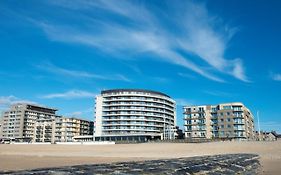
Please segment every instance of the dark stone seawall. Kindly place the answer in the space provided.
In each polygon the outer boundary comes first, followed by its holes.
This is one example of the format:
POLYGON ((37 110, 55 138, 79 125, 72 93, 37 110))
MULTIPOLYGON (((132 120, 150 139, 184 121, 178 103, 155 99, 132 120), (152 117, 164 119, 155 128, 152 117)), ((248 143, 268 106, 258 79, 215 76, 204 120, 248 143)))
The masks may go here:
POLYGON ((226 174, 242 174, 249 175, 258 174, 260 170, 260 166, 259 159, 258 155, 250 154, 227 154, 225 155, 203 156, 197 157, 181 158, 173 159, 153 160, 149 161, 127 162, 107 164, 80 165, 74 166, 70 166, 55 168, 49 168, 12 172, 0 172, 0 174, 14 174, 18 175, 29 174, 37 175, 46 174, 53 175, 57 174, 62 175, 87 174, 120 174, 124 175, 139 174, 164 174, 168 175, 195 174, 207 174, 211 175, 226 174))

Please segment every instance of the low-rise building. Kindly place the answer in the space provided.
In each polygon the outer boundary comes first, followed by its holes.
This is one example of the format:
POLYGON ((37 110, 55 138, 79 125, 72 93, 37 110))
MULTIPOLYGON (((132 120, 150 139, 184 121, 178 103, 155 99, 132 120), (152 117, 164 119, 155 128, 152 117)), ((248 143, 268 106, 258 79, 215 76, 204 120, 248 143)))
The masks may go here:
POLYGON ((229 139, 254 139, 254 123, 253 116, 248 108, 241 103, 223 103, 225 104, 211 105, 189 106, 184 106, 185 138, 196 139, 221 139, 225 140, 229 139))
POLYGON ((63 117, 64 116, 57 116, 56 119, 55 138, 55 142, 72 142, 75 140, 72 138, 79 136, 93 136, 93 123, 94 122, 83 119, 63 117))
POLYGON ((256 131, 255 134, 255 140, 260 141, 276 141, 278 137, 278 134, 277 133, 273 131, 269 132, 261 131, 260 132, 256 131))

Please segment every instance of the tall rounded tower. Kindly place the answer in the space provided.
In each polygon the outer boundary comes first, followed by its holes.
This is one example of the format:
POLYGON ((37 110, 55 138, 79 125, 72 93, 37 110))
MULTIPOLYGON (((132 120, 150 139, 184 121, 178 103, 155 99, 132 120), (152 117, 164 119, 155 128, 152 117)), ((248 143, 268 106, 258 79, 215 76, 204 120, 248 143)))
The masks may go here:
POLYGON ((176 124, 176 105, 174 100, 164 93, 149 90, 135 89, 113 89, 103 91, 96 97, 95 116, 95 136, 96 140, 112 140, 110 141, 127 140, 144 141, 152 139, 169 139, 173 138, 173 130, 176 124))

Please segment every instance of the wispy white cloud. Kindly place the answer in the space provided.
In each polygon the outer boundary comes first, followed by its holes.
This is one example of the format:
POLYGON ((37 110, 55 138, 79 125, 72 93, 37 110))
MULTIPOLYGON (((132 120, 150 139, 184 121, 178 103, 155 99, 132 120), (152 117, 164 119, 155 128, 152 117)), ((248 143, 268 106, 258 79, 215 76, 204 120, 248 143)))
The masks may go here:
POLYGON ((204 92, 204 93, 209 95, 223 97, 232 97, 236 95, 234 94, 220 91, 214 91, 206 90, 202 92, 204 92))
POLYGON ((127 66, 133 71, 137 74, 139 75, 143 75, 143 71, 136 65, 130 64, 126 64, 126 66, 127 66))
POLYGON ((176 101, 176 105, 179 106, 186 106, 194 104, 193 102, 183 98, 176 98, 175 101, 176 101))
POLYGON ((179 72, 181 73, 178 73, 178 75, 185 78, 194 79, 196 77, 190 74, 184 73, 179 72))
POLYGON ((151 77, 152 81, 160 83, 167 83, 171 81, 170 79, 163 77, 151 77))
MULTIPOLYGON (((231 74, 235 77, 245 82, 251 83, 249 82, 251 82, 245 74, 245 68, 241 59, 237 58, 231 61, 233 62, 232 67, 233 68, 231 72, 229 73, 231 74)), ((228 63, 231 64, 231 63, 232 62, 228 63)))
POLYGON ((12 101, 16 100, 16 97, 12 96, 4 96, 0 97, 0 105, 2 105, 11 104, 12 102, 12 101))
POLYGON ((66 24, 57 24, 51 20, 47 21, 34 21, 47 35, 51 40, 70 43, 74 43, 86 45, 97 48, 102 51, 120 58, 129 57, 136 54, 145 54, 147 53, 157 55, 159 60, 182 66, 195 72, 211 80, 222 82, 226 82, 217 75, 223 74, 230 75, 244 82, 250 82, 245 73, 245 67, 241 58, 236 58, 229 59, 224 57, 228 43, 237 30, 235 27, 232 28, 222 23, 219 17, 210 15, 205 5, 201 3, 196 3, 192 1, 170 3, 170 6, 178 6, 177 11, 170 9, 164 9, 167 11, 152 11, 151 8, 147 8, 145 3, 137 1, 118 1, 118 3, 110 0, 106 1, 66 1, 52 1, 52 4, 67 9, 71 14, 72 10, 79 11, 83 11, 86 9, 87 14, 81 20, 85 20, 88 27, 84 28, 79 26, 66 24), (122 18, 121 22, 115 21, 105 15, 113 14, 122 18), (93 12, 99 11, 105 16, 96 16, 90 13, 89 10, 93 12), (173 29, 165 26, 164 23, 172 25, 173 29), (181 50, 188 54, 183 54, 176 50, 181 50), (166 13, 170 15, 162 15, 166 13), (193 61, 196 57, 197 61, 193 61))
POLYGON ((272 77, 273 80, 277 81, 281 81, 281 74, 273 74, 272 77))
POLYGON ((89 91, 75 90, 70 90, 70 91, 59 93, 55 93, 39 96, 42 98, 46 99, 61 98, 66 99, 83 98, 92 98, 96 96, 96 93, 88 92, 89 91))
POLYGON ((89 115, 89 114, 93 114, 94 110, 94 107, 89 107, 91 108, 83 109, 85 110, 76 111, 65 114, 65 116, 74 117, 79 117, 83 118, 89 115))
POLYGON ((10 105, 18 103, 22 103, 37 104, 36 102, 32 101, 19 98, 12 95, 8 96, 0 96, 0 110, 4 110, 8 108, 9 108, 10 105))
POLYGON ((187 3, 187 12, 193 12, 193 15, 187 14, 186 13, 184 17, 186 18, 183 23, 184 29, 188 32, 181 38, 179 38, 179 42, 183 48, 195 54, 210 65, 217 70, 231 75, 243 81, 248 82, 249 81, 244 72, 244 67, 241 59, 228 59, 224 58, 224 54, 228 43, 231 38, 237 30, 237 28, 230 28, 226 25, 220 23, 221 27, 217 28, 213 26, 219 23, 218 17, 210 15, 206 7, 202 4, 191 3, 187 3), (221 28, 225 28, 223 32, 221 28))
POLYGON ((41 70, 43 70, 51 73, 56 74, 73 77, 80 78, 91 78, 105 80, 111 80, 122 81, 131 82, 131 80, 125 76, 121 74, 103 75, 95 74, 83 71, 73 70, 71 70, 56 66, 56 65, 49 63, 43 63, 45 64, 41 64, 34 66, 41 70))

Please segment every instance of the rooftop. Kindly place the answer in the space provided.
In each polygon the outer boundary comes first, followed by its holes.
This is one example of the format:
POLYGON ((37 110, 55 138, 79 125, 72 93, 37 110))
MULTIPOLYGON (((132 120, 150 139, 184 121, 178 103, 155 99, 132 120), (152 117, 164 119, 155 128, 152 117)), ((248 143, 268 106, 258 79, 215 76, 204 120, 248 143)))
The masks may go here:
POLYGON ((145 92, 147 93, 156 94, 168 97, 169 98, 171 97, 166 94, 159 92, 151 90, 139 89, 111 89, 109 90, 105 90, 101 91, 101 94, 106 94, 116 92, 145 92))

